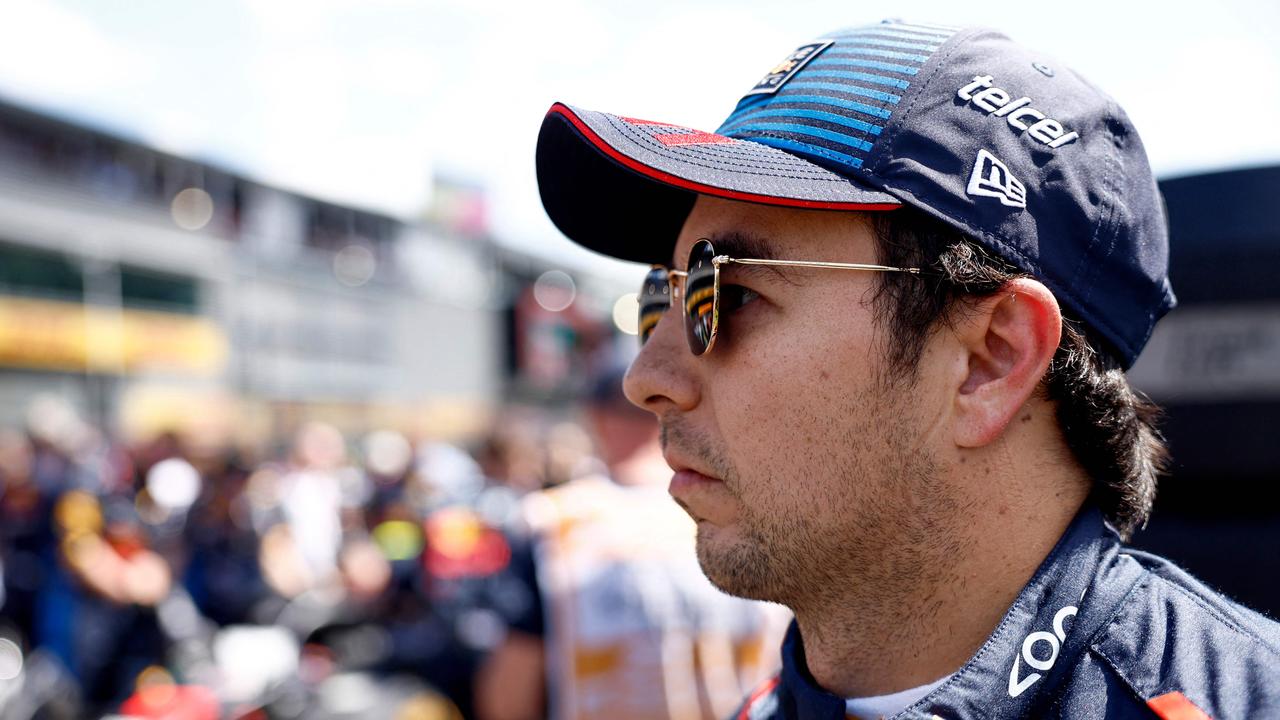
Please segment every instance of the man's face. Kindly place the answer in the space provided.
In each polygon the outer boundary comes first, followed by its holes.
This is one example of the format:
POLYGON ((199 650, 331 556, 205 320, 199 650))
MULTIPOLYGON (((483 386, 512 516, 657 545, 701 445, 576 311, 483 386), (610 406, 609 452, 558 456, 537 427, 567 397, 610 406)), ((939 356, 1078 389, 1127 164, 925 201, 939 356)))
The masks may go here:
MULTIPOLYGON (((712 351, 698 358, 688 350, 678 309, 668 311, 632 366, 625 383, 628 398, 656 414, 661 424, 666 458, 675 470, 671 493, 698 524, 698 557, 708 577, 726 592, 798 606, 825 593, 848 593, 850 579, 879 591, 893 592, 893 581, 918 572, 915 548, 931 541, 930 525, 953 518, 955 500, 938 480, 933 459, 945 403, 927 377, 928 349, 915 382, 893 382, 883 359, 885 338, 876 323, 872 304, 878 278, 870 272, 825 269, 775 268, 722 265, 721 332, 712 351)), ((793 210, 700 197, 679 235, 670 267, 684 269, 691 244, 708 237, 720 253, 738 257, 866 263, 877 262, 872 228, 860 214, 793 210)))

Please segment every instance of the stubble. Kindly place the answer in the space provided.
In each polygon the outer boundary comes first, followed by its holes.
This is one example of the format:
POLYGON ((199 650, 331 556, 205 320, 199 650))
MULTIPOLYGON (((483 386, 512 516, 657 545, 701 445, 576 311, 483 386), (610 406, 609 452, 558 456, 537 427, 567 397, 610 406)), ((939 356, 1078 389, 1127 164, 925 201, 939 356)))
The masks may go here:
POLYGON ((775 462, 753 465, 749 481, 740 475, 735 464, 707 436, 676 420, 663 422, 663 439, 702 461, 717 474, 740 507, 731 542, 720 536, 727 529, 699 526, 697 556, 704 573, 715 586, 732 595, 784 604, 797 611, 830 607, 832 603, 879 606, 940 578, 945 571, 940 560, 961 549, 948 546, 950 534, 941 525, 955 522, 960 511, 952 493, 940 479, 935 461, 920 445, 917 426, 900 407, 885 407, 886 396, 869 390, 849 404, 845 421, 818 438, 811 432, 779 432, 779 436, 803 437, 813 445, 778 446, 775 462))

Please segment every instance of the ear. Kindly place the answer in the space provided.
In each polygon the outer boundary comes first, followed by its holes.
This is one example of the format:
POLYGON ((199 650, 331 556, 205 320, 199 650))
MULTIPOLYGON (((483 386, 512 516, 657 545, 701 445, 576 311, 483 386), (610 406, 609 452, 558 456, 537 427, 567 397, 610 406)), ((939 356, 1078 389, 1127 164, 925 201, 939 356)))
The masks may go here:
POLYGON ((958 338, 968 358, 967 370, 956 392, 956 410, 955 441, 960 447, 982 447, 998 439, 1019 410, 1028 400, 1046 373, 1060 340, 1062 319, 1057 300, 1044 285, 1033 279, 1021 278, 1009 282, 994 295, 982 300, 955 324, 958 338))

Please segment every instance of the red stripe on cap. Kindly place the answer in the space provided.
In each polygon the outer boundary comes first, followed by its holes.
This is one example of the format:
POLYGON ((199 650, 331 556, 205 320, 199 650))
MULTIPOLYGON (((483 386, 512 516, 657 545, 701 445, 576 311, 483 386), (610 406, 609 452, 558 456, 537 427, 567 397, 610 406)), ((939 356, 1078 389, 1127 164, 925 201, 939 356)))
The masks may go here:
POLYGON ((666 147, 674 146, 707 144, 730 143, 736 142, 734 139, 711 133, 694 131, 690 133, 677 133, 657 134, 652 136, 666 147))
MULTIPOLYGON (((780 197, 735 191, 688 180, 646 165, 615 149, 601 138, 566 106, 561 103, 555 103, 547 114, 557 114, 566 118, 598 149, 625 166, 655 180, 665 184, 700 193, 731 199, 764 204, 811 209, 823 209, 853 211, 887 211, 901 208, 901 203, 860 203, 844 201, 820 201, 780 197)), ((651 121, 647 124, 661 124, 651 121)))
POLYGON ((774 676, 759 686, 753 691, 744 704, 736 720, 748 720, 750 711, 755 704, 763 697, 774 690, 780 684, 780 676, 774 676))
POLYGON ((1149 708, 1162 720, 1212 720, 1212 718, 1204 712, 1179 691, 1173 691, 1151 699, 1147 703, 1149 708))
POLYGON ((670 123, 620 116, 619 117, 623 120, 631 124, 640 125, 651 125, 673 127, 680 127, 670 123))

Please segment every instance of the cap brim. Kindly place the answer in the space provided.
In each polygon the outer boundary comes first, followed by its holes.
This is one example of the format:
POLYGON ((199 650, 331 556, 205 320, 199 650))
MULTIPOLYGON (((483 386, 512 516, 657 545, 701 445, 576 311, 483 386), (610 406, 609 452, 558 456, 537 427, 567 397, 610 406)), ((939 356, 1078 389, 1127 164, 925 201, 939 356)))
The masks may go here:
POLYGON ((846 211, 884 211, 898 208, 903 204, 893 196, 778 149, 755 142, 706 133, 679 126, 578 109, 559 103, 552 106, 541 126, 536 153, 537 174, 542 203, 553 222, 570 239, 587 248, 619 259, 649 263, 669 263, 672 246, 698 194, 786 207, 846 211))

